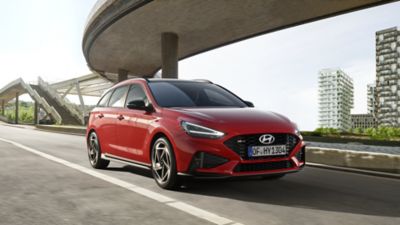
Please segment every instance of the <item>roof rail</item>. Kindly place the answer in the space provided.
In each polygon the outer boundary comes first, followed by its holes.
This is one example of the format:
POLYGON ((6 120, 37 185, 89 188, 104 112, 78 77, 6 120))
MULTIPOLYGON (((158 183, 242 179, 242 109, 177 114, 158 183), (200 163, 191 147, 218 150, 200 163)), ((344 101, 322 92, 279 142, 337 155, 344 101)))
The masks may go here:
POLYGON ((203 82, 213 84, 213 82, 209 81, 211 80, 203 79, 193 79, 193 81, 203 82))

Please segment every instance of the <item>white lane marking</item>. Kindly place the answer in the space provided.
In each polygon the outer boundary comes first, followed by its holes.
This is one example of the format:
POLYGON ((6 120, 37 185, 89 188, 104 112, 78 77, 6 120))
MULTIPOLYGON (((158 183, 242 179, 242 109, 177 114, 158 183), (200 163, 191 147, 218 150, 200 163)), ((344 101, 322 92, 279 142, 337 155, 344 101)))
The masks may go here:
POLYGON ((138 187, 131 187, 133 188, 128 188, 128 189, 141 195, 145 196, 149 198, 163 203, 172 202, 177 201, 173 199, 166 196, 149 190, 144 188, 138 187))
POLYGON ((223 217, 221 217, 217 215, 201 209, 185 203, 181 202, 172 202, 166 204, 168 205, 175 208, 189 213, 194 216, 208 220, 212 220, 215 223, 219 225, 223 225, 227 224, 232 223, 232 221, 223 217))
POLYGON ((6 139, 0 138, 0 142, 1 141, 11 144, 19 148, 27 151, 52 161, 63 165, 108 182, 126 189, 146 197, 157 201, 166 205, 182 211, 199 218, 204 219, 215 224, 220 225, 229 225, 233 224, 238 225, 242 225, 224 217, 218 215, 196 207, 183 202, 181 202, 166 196, 141 187, 136 185, 102 173, 96 171, 65 160, 40 151, 29 147, 19 143, 6 139))

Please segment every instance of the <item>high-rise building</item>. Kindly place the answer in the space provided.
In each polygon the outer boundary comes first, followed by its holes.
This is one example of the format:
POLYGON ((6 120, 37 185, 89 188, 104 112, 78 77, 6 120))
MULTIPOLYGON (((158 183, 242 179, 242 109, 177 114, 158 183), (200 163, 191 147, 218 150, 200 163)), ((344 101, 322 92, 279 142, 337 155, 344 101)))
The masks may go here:
POLYGON ((400 126, 400 32, 396 27, 387 29, 376 32, 376 114, 379 125, 388 126, 400 126))
POLYGON ((351 127, 351 117, 350 112, 353 107, 353 80, 346 74, 340 69, 324 69, 319 72, 319 126, 322 127, 333 128, 345 131, 349 130, 351 127))
POLYGON ((375 102, 376 96, 376 88, 375 84, 368 84, 367 87, 367 108, 368 114, 373 115, 371 116, 376 117, 376 100, 375 102))
POLYGON ((363 129, 376 127, 376 118, 371 114, 351 114, 351 117, 352 129, 360 128, 363 129))

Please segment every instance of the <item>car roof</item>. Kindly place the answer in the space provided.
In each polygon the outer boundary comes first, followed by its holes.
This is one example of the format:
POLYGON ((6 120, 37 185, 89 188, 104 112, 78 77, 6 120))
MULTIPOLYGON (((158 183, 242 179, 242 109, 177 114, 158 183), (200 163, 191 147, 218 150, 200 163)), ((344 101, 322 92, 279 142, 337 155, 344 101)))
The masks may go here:
POLYGON ((191 82, 208 83, 212 83, 211 81, 203 79, 186 80, 184 79, 177 79, 161 78, 151 78, 146 80, 148 81, 146 82, 191 82))
POLYGON ((167 82, 171 82, 177 83, 175 82, 184 83, 207 83, 212 84, 212 82, 208 80, 202 79, 197 79, 189 80, 181 79, 161 78, 132 78, 120 82, 116 84, 112 87, 104 92, 105 93, 113 89, 117 88, 121 86, 132 84, 133 82, 146 83, 150 83, 167 82))

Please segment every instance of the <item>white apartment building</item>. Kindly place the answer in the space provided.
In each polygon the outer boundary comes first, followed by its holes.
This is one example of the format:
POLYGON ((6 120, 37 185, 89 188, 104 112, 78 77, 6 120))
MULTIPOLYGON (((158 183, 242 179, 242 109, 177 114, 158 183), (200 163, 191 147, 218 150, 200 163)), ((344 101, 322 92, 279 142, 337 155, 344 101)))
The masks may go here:
POLYGON ((367 108, 368 114, 373 115, 371 116, 376 117, 376 85, 374 84, 368 84, 367 87, 367 108))
POLYGON ((319 126, 326 128, 333 128, 345 131, 349 130, 352 126, 351 121, 351 116, 350 112, 353 107, 353 80, 346 74, 340 69, 324 69, 319 72, 319 126))
POLYGON ((400 31, 396 27, 387 29, 376 32, 376 106, 376 114, 379 125, 400 127, 400 31))

